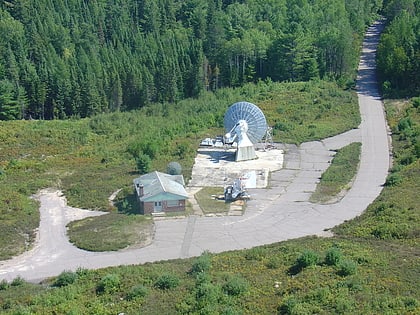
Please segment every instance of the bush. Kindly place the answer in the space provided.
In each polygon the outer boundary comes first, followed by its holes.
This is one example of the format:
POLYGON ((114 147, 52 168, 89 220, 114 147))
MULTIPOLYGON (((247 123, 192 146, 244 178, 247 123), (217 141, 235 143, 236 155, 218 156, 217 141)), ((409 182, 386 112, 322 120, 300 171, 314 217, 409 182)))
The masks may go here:
POLYGON ((179 279, 176 275, 170 274, 164 274, 160 276, 155 283, 155 287, 156 287, 163 290, 170 289, 177 287, 179 284, 179 279))
POLYGON ((167 166, 167 173, 171 175, 181 175, 182 173, 182 169, 181 165, 177 162, 169 162, 167 166))
POLYGON ((236 296, 240 295, 244 293, 248 290, 248 284, 246 280, 240 276, 236 275, 234 276, 229 276, 226 281, 222 288, 225 293, 232 296, 236 296))
POLYGON ((20 286, 24 284, 25 284, 25 280, 22 277, 18 276, 12 280, 11 285, 12 286, 20 286))
POLYGON ((326 254, 325 261, 326 264, 332 266, 338 266, 342 258, 342 254, 338 248, 332 247, 334 248, 329 249, 326 254))
POLYGON ((306 250, 299 256, 296 262, 296 266, 301 269, 317 264, 319 260, 319 258, 318 254, 313 251, 309 250, 306 250))
POLYGON ((127 294, 126 300, 133 300, 136 298, 140 297, 144 297, 147 295, 148 291, 147 287, 146 287, 142 285, 137 285, 133 287, 132 287, 130 291, 127 294))
POLYGON ((211 265, 211 258, 209 252, 205 251, 195 260, 192 266, 190 273, 195 274, 203 272, 207 272, 210 269, 211 265))
POLYGON ((382 239, 403 239, 407 237, 409 229, 407 224, 400 223, 386 222, 381 222, 375 227, 371 233, 373 235, 377 238, 382 239))
POLYGON ((136 162, 137 168, 140 173, 147 173, 150 169, 152 160, 151 159, 148 154, 141 154, 140 156, 136 158, 136 162))
POLYGON ((275 256, 271 257, 270 257, 266 264, 266 267, 270 269, 276 269, 280 267, 281 265, 281 259, 279 257, 275 256))
POLYGON ((75 282, 77 278, 77 273, 75 273, 71 271, 63 271, 56 279, 53 285, 57 287, 61 287, 66 286, 75 282))
POLYGON ((2 280, 0 283, 0 291, 8 289, 10 285, 9 284, 6 280, 2 280))
POLYGON ((338 274, 342 276, 347 276, 355 274, 357 270, 357 265, 354 261, 350 260, 346 259, 348 260, 343 260, 339 265, 339 267, 338 274))
POLYGON ((98 284, 96 290, 97 293, 111 293, 115 292, 119 289, 120 283, 120 279, 118 275, 114 274, 109 274, 105 276, 104 276, 98 284))
POLYGON ((261 261, 264 256, 265 252, 263 248, 259 247, 255 247, 255 248, 250 249, 245 252, 245 258, 248 260, 252 260, 261 261))
POLYGON ((401 183, 403 179, 401 175, 397 173, 391 173, 387 178, 385 184, 385 186, 396 186, 400 183, 401 183))

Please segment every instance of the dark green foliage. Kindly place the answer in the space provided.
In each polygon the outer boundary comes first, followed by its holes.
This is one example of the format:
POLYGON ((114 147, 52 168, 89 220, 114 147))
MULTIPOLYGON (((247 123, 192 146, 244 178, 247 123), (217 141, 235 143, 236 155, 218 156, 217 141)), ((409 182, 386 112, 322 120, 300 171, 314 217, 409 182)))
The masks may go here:
POLYGON ((342 255, 341 251, 337 248, 335 247, 331 247, 327 252, 325 258, 325 263, 328 265, 332 266, 336 266, 340 263, 342 259, 342 255))
POLYGON ((181 165, 177 162, 169 162, 167 166, 167 173, 171 175, 181 175, 182 173, 182 169, 181 165))
POLYGON ((313 251, 309 250, 305 250, 297 259, 296 261, 296 265, 298 269, 303 269, 307 267, 312 266, 317 264, 319 260, 319 257, 317 253, 313 251))
POLYGON ((160 276, 159 276, 154 285, 155 285, 156 288, 163 290, 171 289, 175 288, 179 285, 180 281, 178 277, 174 274, 169 273, 165 273, 160 276))
POLYGON ((143 285, 135 285, 137 286, 133 286, 131 289, 127 294, 126 299, 130 301, 135 299, 145 297, 148 293, 148 288, 143 285))
POLYGON ((348 276, 353 275, 356 273, 357 269, 357 265, 354 261, 347 259, 345 259, 341 261, 338 266, 338 274, 342 276, 348 276))
POLYGON ((70 271, 63 271, 56 279, 54 282, 54 286, 59 287, 63 287, 74 283, 76 280, 78 276, 77 273, 70 271))
POLYGON ((376 237, 380 239, 406 239, 409 234, 409 229, 408 225, 402 222, 381 222, 376 225, 376 227, 372 230, 371 234, 376 237))
POLYGON ((9 288, 10 285, 9 284, 6 280, 2 280, 1 282, 0 280, 0 291, 3 290, 7 290, 5 289, 9 288))
POLYGON ((403 179, 401 175, 398 173, 393 173, 395 174, 390 174, 387 178, 385 184, 385 186, 395 186, 401 183, 403 179))
POLYGON ((196 275, 196 274, 208 272, 211 266, 211 256, 209 252, 208 251, 204 251, 193 263, 190 272, 191 274, 196 275))
POLYGON ((243 294, 247 291, 249 286, 248 281, 241 276, 239 275, 228 275, 226 278, 225 282, 222 287, 223 291, 228 295, 233 296, 238 296, 243 294))
POLYGON ((18 276, 12 280, 10 284, 13 287, 23 286, 26 282, 22 277, 18 276))
POLYGON ((123 4, 118 1, 89 1, 73 0, 56 3, 45 0, 2 4, 0 8, 0 33, 5 35, 0 40, 0 119, 34 118, 39 119, 60 119, 91 116, 100 113, 141 108, 153 102, 176 104, 179 100, 197 96, 208 90, 214 91, 222 87, 235 87, 262 79, 297 81, 321 78, 333 78, 342 81, 353 81, 361 36, 365 27, 380 9, 379 5, 373 5, 367 0, 336 1, 314 3, 307 1, 274 1, 263 3, 257 1, 212 3, 204 0, 190 1, 127 1, 123 4))
POLYGON ((108 274, 102 278, 99 282, 96 287, 96 292, 99 294, 112 293, 117 292, 119 288, 121 283, 120 277, 116 274, 108 274))
POLYGON ((142 174, 144 174, 150 171, 151 165, 152 160, 149 155, 145 154, 142 154, 136 158, 136 163, 138 171, 142 174))
POLYGON ((387 1, 384 10, 387 16, 389 24, 381 38, 377 53, 377 64, 379 75, 382 81, 382 90, 386 97, 405 96, 417 96, 420 91, 420 65, 419 61, 420 52, 420 48, 418 44, 420 40, 420 34, 419 29, 420 17, 418 9, 420 6, 419 0, 412 0, 410 1, 387 1))

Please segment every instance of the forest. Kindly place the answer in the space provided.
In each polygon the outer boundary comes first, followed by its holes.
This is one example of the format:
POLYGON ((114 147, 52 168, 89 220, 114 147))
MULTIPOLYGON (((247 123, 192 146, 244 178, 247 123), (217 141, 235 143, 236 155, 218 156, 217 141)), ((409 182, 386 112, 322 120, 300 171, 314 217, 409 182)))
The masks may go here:
MULTIPOLYGON (((0 120, 21 119, 63 119, 71 117, 87 117, 100 113, 137 109, 151 103, 175 102, 190 97, 196 97, 204 91, 214 91, 222 87, 237 87, 246 83, 269 79, 275 81, 306 81, 314 79, 336 79, 341 85, 351 87, 354 78, 362 36, 367 25, 376 17, 382 6, 382 0, 244 0, 240 1, 222 0, 146 0, 142 1, 104 0, 89 1, 85 0, 15 0, 1 0, 0 5, 0 108, 0 120)), ((406 65, 415 60, 414 52, 418 50, 418 31, 396 41, 392 32, 390 43, 399 53, 401 46, 408 51, 403 57, 406 65), (412 45, 417 39, 417 48, 412 45)), ((406 23, 418 23, 413 13, 416 0, 411 0, 411 11, 403 9, 401 14, 410 16, 410 22, 404 16, 400 19, 406 23)), ((402 67, 397 75, 402 76, 409 72, 412 78, 418 71, 418 62, 416 67, 402 67)), ((390 65, 384 64, 384 74, 395 72, 390 65)), ((396 77, 388 86, 401 81, 396 77)), ((388 14, 396 14, 394 9, 390 9, 388 14)))

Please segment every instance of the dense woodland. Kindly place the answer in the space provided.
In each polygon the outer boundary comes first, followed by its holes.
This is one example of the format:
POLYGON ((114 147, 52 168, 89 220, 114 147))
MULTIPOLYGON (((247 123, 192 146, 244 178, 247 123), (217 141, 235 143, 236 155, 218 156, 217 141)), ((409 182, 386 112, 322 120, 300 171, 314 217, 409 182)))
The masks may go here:
MULTIPOLYGON (((216 0, 146 0, 142 1, 102 0, 59 0, 53 1, 5 0, 0 2, 0 108, 0 119, 51 119, 90 116, 97 113, 136 109, 155 102, 174 102, 189 97, 195 97, 205 90, 213 91, 221 87, 232 87, 269 78, 274 81, 305 81, 317 78, 326 78, 348 83, 354 78, 363 31, 381 9, 382 0, 246 0, 238 1, 216 0)), ((406 58, 414 58, 413 52, 419 49, 400 37, 408 50, 406 58)), ((403 2, 413 10, 401 10, 403 14, 412 17, 416 0, 403 2)), ((389 9, 389 15, 396 14, 395 9, 389 9)), ((414 68, 400 70, 414 73, 414 68)), ((395 42, 396 50, 403 44, 395 42)))

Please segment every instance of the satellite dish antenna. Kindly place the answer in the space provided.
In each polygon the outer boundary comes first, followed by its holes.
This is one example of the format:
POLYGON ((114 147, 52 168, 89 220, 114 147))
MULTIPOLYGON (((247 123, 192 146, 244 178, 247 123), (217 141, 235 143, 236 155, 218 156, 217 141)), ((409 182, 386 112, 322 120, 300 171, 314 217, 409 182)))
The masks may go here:
POLYGON ((225 136, 227 142, 237 142, 236 161, 241 161, 255 159, 256 155, 254 147, 254 144, 260 141, 266 133, 267 129, 267 123, 263 113, 255 104, 243 101, 235 103, 229 107, 224 116, 224 127, 227 132, 225 136))

